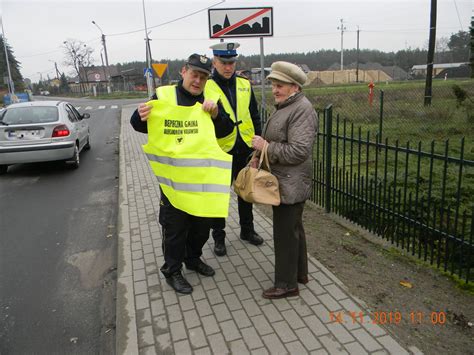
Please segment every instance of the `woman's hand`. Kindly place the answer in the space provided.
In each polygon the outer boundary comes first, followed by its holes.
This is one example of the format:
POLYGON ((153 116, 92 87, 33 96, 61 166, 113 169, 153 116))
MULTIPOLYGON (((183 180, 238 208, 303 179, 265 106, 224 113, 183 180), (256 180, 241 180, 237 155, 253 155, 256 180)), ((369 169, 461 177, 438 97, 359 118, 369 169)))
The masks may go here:
POLYGON ((140 103, 138 107, 138 112, 141 119, 141 121, 147 121, 149 115, 151 111, 152 107, 145 104, 146 103, 140 103))
POLYGON ((259 163, 259 159, 258 157, 254 157, 250 160, 249 165, 250 167, 254 168, 258 168, 259 163))
POLYGON ((252 139, 252 146, 255 150, 260 151, 262 151, 265 144, 266 142, 267 144, 266 140, 261 137, 262 136, 255 135, 252 139))
POLYGON ((217 117, 218 113, 218 108, 217 103, 211 100, 205 100, 202 105, 202 110, 211 114, 212 119, 215 119, 217 117))

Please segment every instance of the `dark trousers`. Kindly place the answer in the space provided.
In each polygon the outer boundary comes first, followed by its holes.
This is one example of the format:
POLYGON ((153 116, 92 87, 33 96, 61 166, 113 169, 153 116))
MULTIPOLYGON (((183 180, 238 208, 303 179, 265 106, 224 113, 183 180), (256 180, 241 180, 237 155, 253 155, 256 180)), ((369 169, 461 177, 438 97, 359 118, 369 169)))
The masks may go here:
MULTIPOLYGON (((250 233, 254 231, 253 218, 252 204, 245 201, 238 197, 238 203, 239 223, 241 227, 241 233, 250 233)), ((234 181, 240 171, 247 165, 247 161, 249 157, 249 154, 245 153, 243 154, 237 154, 233 155, 232 168, 232 181, 234 181)), ((214 240, 223 240, 225 236, 224 230, 226 225, 225 218, 214 218, 212 224, 213 234, 214 240)))
POLYGON ((165 262, 161 269, 161 271, 165 277, 169 277, 174 273, 181 270, 183 261, 187 265, 195 265, 199 260, 202 254, 202 248, 206 242, 209 236, 211 218, 193 216, 172 206, 170 202, 161 190, 160 212, 159 221, 162 227, 162 246, 165 262))
POLYGON ((304 202, 291 205, 282 204, 273 208, 273 232, 275 256, 275 279, 274 286, 280 288, 293 288, 297 287, 297 279, 308 275, 308 265, 305 233, 302 220, 302 216, 304 207, 304 202))

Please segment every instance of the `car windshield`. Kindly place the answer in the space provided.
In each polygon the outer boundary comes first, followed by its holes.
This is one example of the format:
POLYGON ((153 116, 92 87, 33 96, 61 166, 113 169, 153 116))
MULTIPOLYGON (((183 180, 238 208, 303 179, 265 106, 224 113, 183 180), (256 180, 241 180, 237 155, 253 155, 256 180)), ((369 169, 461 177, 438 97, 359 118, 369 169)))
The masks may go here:
POLYGON ((1 118, 0 118, 2 122, 9 125, 14 124, 23 124, 40 123, 44 123, 53 122, 58 120, 58 111, 57 107, 35 106, 31 106, 29 107, 24 107, 8 108, 1 113, 1 118))

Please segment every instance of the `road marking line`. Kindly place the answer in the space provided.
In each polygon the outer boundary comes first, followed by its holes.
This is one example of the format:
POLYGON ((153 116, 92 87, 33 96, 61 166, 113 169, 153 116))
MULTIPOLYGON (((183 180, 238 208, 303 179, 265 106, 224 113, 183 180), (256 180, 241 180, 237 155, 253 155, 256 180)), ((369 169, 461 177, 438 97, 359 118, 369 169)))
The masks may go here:
POLYGON ((105 106, 99 106, 98 109, 105 109, 105 106))
POLYGON ((112 109, 116 109, 119 107, 116 105, 112 105, 111 107, 112 109))
POLYGON ((93 108, 90 106, 88 106, 84 109, 86 110, 90 110, 93 108))

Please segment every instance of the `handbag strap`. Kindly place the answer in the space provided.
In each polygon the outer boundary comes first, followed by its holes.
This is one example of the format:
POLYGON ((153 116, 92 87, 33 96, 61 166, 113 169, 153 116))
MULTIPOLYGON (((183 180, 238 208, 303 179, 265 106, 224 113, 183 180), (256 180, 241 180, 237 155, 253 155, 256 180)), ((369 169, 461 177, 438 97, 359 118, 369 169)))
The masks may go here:
POLYGON ((268 150, 269 143, 265 141, 260 157, 258 168, 260 171, 263 162, 264 162, 269 172, 271 173, 271 170, 269 162, 267 148, 268 150))

